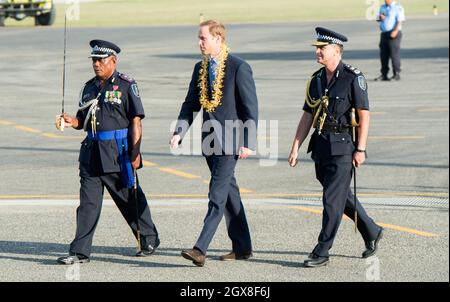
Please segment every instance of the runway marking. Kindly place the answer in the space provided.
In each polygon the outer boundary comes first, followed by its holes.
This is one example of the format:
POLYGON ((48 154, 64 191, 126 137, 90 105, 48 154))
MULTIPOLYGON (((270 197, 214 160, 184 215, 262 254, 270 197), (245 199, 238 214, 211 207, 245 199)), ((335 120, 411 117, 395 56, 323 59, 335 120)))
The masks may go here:
POLYGON ((192 179, 198 179, 202 177, 196 175, 181 171, 172 168, 164 167, 163 168, 159 168, 160 171, 175 175, 183 178, 192 179))
POLYGON ((399 226, 390 224, 382 223, 378 223, 379 225, 383 227, 388 228, 399 231, 413 234, 425 237, 438 237, 438 235, 436 234, 427 232, 399 226))
POLYGON ((422 108, 417 110, 417 112, 422 113, 426 113, 443 112, 448 112, 449 110, 449 108, 447 107, 432 107, 430 108, 422 108))
POLYGON ((83 136, 67 136, 59 135, 51 133, 42 133, 41 136, 48 137, 48 138, 61 139, 66 139, 81 140, 85 137, 83 136))
POLYGON ((50 138, 59 139, 77 139, 75 140, 83 139, 83 136, 65 136, 52 133, 44 132, 41 130, 33 128, 27 126, 4 120, 0 120, 0 125, 11 126, 21 131, 22 131, 35 134, 39 134, 42 136, 50 138))
POLYGON ((17 129, 27 132, 32 133, 42 133, 42 131, 37 129, 31 128, 26 126, 20 125, 15 125, 14 127, 17 129))
MULTIPOLYGON (((419 197, 447 197, 448 199, 449 193, 431 192, 410 192, 412 193, 404 192, 386 192, 384 193, 358 193, 358 196, 373 197, 384 197, 397 196, 412 197, 410 196, 419 197)), ((281 193, 277 194, 251 193, 243 193, 244 197, 267 198, 287 197, 296 198, 306 198, 311 197, 318 198, 322 197, 322 193, 314 193, 292 194, 287 193, 285 194, 281 193)), ((32 198, 40 199, 45 199, 70 198, 74 197, 78 198, 78 195, 11 195, 0 195, 0 199, 34 199, 32 198)), ((146 194, 149 196, 162 196, 167 198, 176 197, 193 198, 201 196, 206 198, 208 194, 171 194, 146 194)), ((210 183, 208 181, 204 180, 205 185, 210 183)))
POLYGON ((146 160, 142 160, 143 166, 148 167, 153 167, 158 166, 157 164, 146 160))
POLYGON ((425 136, 369 136, 369 140, 414 140, 425 139, 425 136))
MULTIPOLYGON (((412 234, 424 237, 438 237, 438 235, 433 233, 418 230, 406 227, 390 224, 377 222, 377 224, 385 228, 392 229, 398 231, 412 234)), ((292 206, 289 208, 291 208, 304 212, 312 213, 318 215, 322 215, 323 210, 320 210, 315 208, 311 208, 298 206, 292 206)), ((342 217, 347 220, 351 220, 349 217, 345 216, 342 217)))
POLYGON ((0 120, 0 125, 14 125, 14 123, 4 120, 0 120))

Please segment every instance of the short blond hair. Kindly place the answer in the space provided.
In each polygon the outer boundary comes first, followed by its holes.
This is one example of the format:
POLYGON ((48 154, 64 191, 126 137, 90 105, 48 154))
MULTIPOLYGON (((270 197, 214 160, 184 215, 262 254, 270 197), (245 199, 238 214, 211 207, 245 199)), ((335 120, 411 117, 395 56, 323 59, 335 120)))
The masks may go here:
POLYGON ((208 20, 200 23, 200 27, 207 26, 209 27, 209 31, 212 36, 214 37, 219 36, 221 37, 223 42, 225 42, 226 35, 226 31, 225 26, 221 23, 217 21, 213 20, 208 20))

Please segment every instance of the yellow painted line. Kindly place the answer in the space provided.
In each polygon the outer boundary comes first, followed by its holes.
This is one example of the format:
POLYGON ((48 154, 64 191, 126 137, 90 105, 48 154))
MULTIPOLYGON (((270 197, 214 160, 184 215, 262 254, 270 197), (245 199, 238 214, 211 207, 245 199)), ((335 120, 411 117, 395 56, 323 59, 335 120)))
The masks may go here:
MULTIPOLYGON (((412 234, 424 237, 438 237, 438 235, 433 233, 418 230, 406 227, 390 224, 377 222, 377 224, 385 228, 392 229, 398 231, 412 234)), ((291 208, 304 212, 312 213, 318 215, 322 215, 323 210, 315 209, 317 208, 312 208, 297 206, 293 206, 289 208, 291 208)), ((344 219, 350 220, 351 219, 344 215, 344 219)))
POLYGON ((448 112, 449 110, 449 108, 443 107, 441 108, 437 107, 433 107, 431 108, 426 108, 418 109, 417 112, 421 113, 425 113, 442 112, 448 112))
POLYGON ((425 136, 369 136, 369 140, 414 140, 425 139, 425 136))
POLYGON ((81 136, 69 136, 59 135, 51 133, 42 133, 41 135, 45 137, 57 139, 66 139, 81 140, 85 137, 81 136))
POLYGON ((0 125, 14 125, 14 123, 4 120, 0 120, 0 125))
POLYGON ((158 166, 157 164, 146 160, 142 160, 143 166, 148 167, 153 167, 158 166))
POLYGON ((298 206, 294 206, 296 207, 291 207, 291 208, 305 212, 307 212, 320 215, 324 212, 323 211, 318 209, 304 207, 298 206))
POLYGON ((15 125, 17 126, 13 126, 16 128, 23 131, 33 133, 42 133, 42 131, 37 129, 31 128, 26 126, 20 125, 15 125))
POLYGON ((414 234, 419 236, 428 237, 438 237, 438 235, 436 234, 418 230, 400 226, 390 224, 382 223, 376 223, 379 225, 383 227, 399 231, 414 234))
POLYGON ((198 179, 202 177, 196 175, 181 171, 171 168, 163 167, 165 168, 159 168, 160 171, 178 176, 183 178, 192 179, 198 179))

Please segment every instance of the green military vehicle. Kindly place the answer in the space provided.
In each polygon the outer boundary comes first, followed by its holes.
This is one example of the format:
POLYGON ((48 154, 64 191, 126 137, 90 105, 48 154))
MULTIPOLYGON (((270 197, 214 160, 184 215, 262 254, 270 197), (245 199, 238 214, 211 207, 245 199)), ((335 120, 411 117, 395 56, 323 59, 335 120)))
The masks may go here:
POLYGON ((53 0, 0 0, 0 27, 5 25, 5 18, 13 18, 19 21, 24 19, 27 17, 35 17, 35 25, 41 25, 46 26, 54 24, 56 12, 53 0))

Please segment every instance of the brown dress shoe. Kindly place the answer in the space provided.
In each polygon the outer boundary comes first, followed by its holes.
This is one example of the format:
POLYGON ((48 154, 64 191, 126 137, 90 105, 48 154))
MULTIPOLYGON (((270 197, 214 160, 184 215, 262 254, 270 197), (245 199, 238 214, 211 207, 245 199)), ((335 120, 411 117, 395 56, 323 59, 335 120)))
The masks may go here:
POLYGON ((181 253, 182 256, 186 259, 193 261, 193 262, 196 266, 203 267, 205 263, 205 256, 202 252, 197 249, 191 249, 189 250, 183 250, 181 253))
POLYGON ((246 260, 252 257, 254 257, 253 256, 252 252, 240 254, 240 253, 231 252, 231 253, 221 256, 220 255, 220 260, 225 261, 242 260, 246 260))

